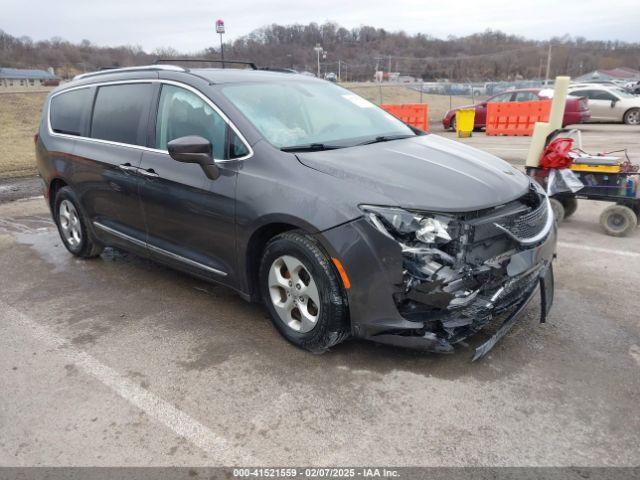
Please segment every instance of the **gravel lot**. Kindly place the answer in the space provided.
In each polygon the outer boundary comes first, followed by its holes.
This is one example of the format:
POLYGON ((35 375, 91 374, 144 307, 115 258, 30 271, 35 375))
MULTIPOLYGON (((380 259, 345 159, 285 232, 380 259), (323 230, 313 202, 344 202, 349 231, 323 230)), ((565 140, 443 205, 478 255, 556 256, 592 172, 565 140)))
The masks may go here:
MULTIPOLYGON (((557 285, 555 306, 547 324, 537 324, 535 305, 482 362, 469 363, 476 340, 453 355, 439 357, 352 340, 319 357, 296 349, 279 337, 260 306, 245 303, 230 290, 194 279, 131 255, 108 249, 98 260, 78 261, 64 250, 41 197, 0 204, 0 381, 4 393, 0 398, 0 466, 55 465, 446 465, 631 466, 640 464, 640 296, 640 230, 628 238, 610 238, 601 232, 596 219, 605 204, 582 201, 576 214, 560 230, 556 275, 557 285)), ((585 127, 596 152, 631 140, 630 151, 639 152, 637 130, 619 126, 585 127)), ((523 164, 527 138, 494 138, 478 134, 465 141, 523 164)))

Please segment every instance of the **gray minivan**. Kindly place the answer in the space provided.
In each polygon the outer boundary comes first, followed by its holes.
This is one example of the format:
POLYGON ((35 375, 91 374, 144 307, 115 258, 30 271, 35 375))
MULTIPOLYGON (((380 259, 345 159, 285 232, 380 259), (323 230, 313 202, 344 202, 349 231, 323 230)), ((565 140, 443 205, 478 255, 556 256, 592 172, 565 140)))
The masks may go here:
POLYGON ((543 321, 553 299, 554 220, 545 192, 524 174, 493 155, 412 128, 365 99, 330 82, 295 74, 236 68, 185 68, 174 65, 151 65, 83 74, 53 91, 46 101, 36 143, 37 161, 47 200, 65 246, 72 254, 84 258, 97 257, 105 246, 125 249, 236 290, 244 299, 264 302, 277 329, 294 345, 319 353, 351 336, 432 351, 447 352, 489 323, 502 322, 495 335, 476 349, 475 358, 481 357, 504 335, 538 291, 543 321))

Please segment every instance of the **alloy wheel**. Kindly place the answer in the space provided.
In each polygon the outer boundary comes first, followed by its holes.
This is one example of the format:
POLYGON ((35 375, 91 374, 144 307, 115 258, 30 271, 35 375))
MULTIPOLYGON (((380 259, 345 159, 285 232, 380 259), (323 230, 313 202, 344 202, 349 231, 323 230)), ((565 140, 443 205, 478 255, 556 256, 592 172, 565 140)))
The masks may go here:
POLYGON ((628 125, 639 125, 640 123, 640 109, 637 109, 632 111, 627 114, 627 118, 626 120, 628 125))
POLYGON ((318 287, 310 272, 301 261, 292 256, 284 255, 274 260, 270 268, 268 278, 268 285, 270 297, 275 310, 283 323, 296 332, 305 333, 310 331, 316 326, 320 313, 320 301, 318 287))
POLYGON ((62 233, 64 238, 69 245, 74 248, 80 245, 82 241, 82 232, 79 215, 73 203, 65 199, 59 204, 58 216, 62 233))

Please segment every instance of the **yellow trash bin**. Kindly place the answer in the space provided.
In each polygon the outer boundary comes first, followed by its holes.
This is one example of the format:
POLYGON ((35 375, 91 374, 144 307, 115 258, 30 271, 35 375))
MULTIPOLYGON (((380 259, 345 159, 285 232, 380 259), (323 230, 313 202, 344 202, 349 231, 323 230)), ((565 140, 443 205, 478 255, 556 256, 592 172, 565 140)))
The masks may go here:
POLYGON ((456 131, 459 138, 467 137, 471 137, 474 127, 475 113, 475 109, 461 109, 456 112, 456 131))

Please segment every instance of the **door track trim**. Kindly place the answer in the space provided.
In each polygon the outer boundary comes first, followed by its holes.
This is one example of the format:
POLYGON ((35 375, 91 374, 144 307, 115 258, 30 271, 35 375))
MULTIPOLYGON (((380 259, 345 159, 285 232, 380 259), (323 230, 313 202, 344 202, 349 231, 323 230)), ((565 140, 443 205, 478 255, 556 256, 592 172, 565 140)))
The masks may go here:
POLYGON ((148 249, 153 252, 163 255, 170 258, 197 268, 202 269, 220 276, 227 276, 227 272, 217 269, 201 263, 182 256, 166 250, 143 241, 135 238, 111 227, 105 225, 95 220, 92 225, 106 232, 129 242, 148 249))

